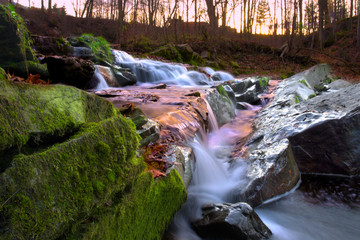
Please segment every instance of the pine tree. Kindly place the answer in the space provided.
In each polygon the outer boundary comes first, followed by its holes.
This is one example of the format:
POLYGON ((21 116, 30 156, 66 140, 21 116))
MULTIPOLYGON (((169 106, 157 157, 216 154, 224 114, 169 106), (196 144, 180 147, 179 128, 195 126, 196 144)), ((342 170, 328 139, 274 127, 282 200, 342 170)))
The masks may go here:
POLYGON ((270 17, 270 9, 269 5, 268 0, 260 0, 259 5, 258 3, 257 14, 256 21, 259 26, 260 26, 260 33, 261 31, 261 27, 270 17))

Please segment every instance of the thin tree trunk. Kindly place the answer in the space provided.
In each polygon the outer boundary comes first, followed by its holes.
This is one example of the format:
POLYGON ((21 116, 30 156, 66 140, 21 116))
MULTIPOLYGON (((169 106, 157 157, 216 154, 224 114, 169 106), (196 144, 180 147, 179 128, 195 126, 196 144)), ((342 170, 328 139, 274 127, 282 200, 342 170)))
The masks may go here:
POLYGON ((350 32, 352 30, 353 24, 353 0, 351 0, 350 9, 350 32))
POLYGON ((325 12, 324 2, 323 0, 319 0, 319 47, 322 52, 323 48, 323 33, 324 17, 324 10, 325 12))
POLYGON ((299 18, 300 16, 299 23, 299 30, 300 38, 302 38, 303 32, 303 0, 299 0, 299 18))
POLYGON ((360 13, 359 15, 360 9, 360 1, 358 1, 358 12, 357 27, 357 44, 358 52, 360 52, 360 13))
POLYGON ((48 12, 51 13, 52 9, 52 1, 50 0, 48 0, 48 12))
MULTIPOLYGON (((44 0, 41 0, 41 11, 44 11, 44 0)), ((9 1, 10 3, 11 5, 11 0, 9 1)))
POLYGON ((292 28, 289 44, 289 53, 291 53, 293 45, 293 41, 294 41, 296 25, 297 13, 297 1, 295 0, 294 3, 294 10, 293 17, 292 28))

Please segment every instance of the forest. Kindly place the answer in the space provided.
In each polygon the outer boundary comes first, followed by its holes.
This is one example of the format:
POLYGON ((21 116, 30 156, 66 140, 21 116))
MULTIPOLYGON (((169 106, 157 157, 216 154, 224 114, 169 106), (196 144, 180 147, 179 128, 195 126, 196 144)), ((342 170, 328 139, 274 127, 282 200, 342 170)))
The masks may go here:
MULTIPOLYGON (((77 19, 82 19, 83 29, 87 25, 91 25, 87 31, 104 37, 117 47, 134 52, 145 52, 149 45, 162 45, 170 42, 175 43, 204 44, 221 51, 218 45, 228 45, 229 39, 233 42, 254 43, 271 47, 283 60, 285 56, 290 56, 291 59, 304 56, 310 56, 315 62, 327 62, 331 64, 349 79, 355 79, 360 70, 358 66, 359 59, 360 39, 359 16, 360 0, 275 0, 271 1, 265 0, 150 0, 73 0, 65 2, 53 0, 41 0, 41 11, 45 14, 53 13, 50 17, 72 14, 75 19, 66 21, 68 25, 77 19), (88 24, 95 21, 100 23, 96 26, 88 24)), ((45 35, 52 34, 42 29, 34 29, 33 32, 45 35)), ((47 25, 66 24, 54 19, 47 25)), ((46 18, 40 19, 33 16, 36 22, 42 21, 46 18)), ((71 29, 68 36, 77 32, 71 29)), ((35 5, 28 1, 30 7, 35 5)))

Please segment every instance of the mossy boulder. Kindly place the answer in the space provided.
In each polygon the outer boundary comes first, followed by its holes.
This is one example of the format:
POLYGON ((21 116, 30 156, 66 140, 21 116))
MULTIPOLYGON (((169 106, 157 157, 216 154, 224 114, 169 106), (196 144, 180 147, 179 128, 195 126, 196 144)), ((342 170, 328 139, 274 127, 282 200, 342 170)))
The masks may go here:
POLYGON ((15 11, 14 7, 10 4, 9 7, 2 5, 0 5, 0 66, 10 72, 23 77, 26 77, 29 73, 36 74, 38 73, 46 77, 46 71, 44 71, 44 67, 40 65, 31 47, 32 43, 29 33, 25 25, 24 21, 15 11))
POLYGON ((25 61, 25 60, 32 61, 37 61, 37 60, 31 48, 31 40, 30 35, 26 27, 23 19, 15 12, 13 7, 8 7, 0 4, 0 66, 7 66, 9 63, 25 61))
POLYGON ((151 53, 152 55, 159 56, 165 59, 177 62, 182 62, 183 60, 180 53, 177 49, 173 44, 169 44, 164 46, 163 46, 156 50, 151 53))
POLYGON ((95 63, 100 65, 111 66, 114 61, 114 55, 112 54, 110 44, 102 37, 96 37, 91 34, 84 34, 78 37, 73 37, 68 39, 69 43, 74 47, 87 47, 91 49, 95 57, 94 61, 95 63))
POLYGON ((71 226, 86 219, 99 207, 106 206, 114 195, 121 196, 132 183, 143 169, 143 166, 136 157, 136 150, 138 146, 138 139, 133 122, 119 115, 97 123, 92 123, 86 126, 82 130, 66 141, 55 145, 48 149, 28 155, 20 154, 15 156, 10 167, 0 175, 0 202, 4 203, 10 196, 11 198, 0 210, 0 239, 14 239, 16 235, 22 239, 55 239, 71 226))
POLYGON ((157 179, 153 179, 152 174, 145 172, 141 174, 133 184, 129 193, 123 196, 121 200, 114 198, 112 207, 104 207, 106 214, 102 215, 100 213, 93 215, 91 224, 87 225, 74 225, 70 232, 59 239, 82 239, 93 240, 102 239, 106 240, 115 239, 125 240, 132 239, 142 239, 161 240, 164 233, 173 215, 186 200, 186 190, 179 174, 174 169, 165 177, 157 179))
POLYGON ((40 145, 48 142, 50 138, 53 141, 67 136, 77 130, 84 124, 88 122, 96 122, 116 115, 117 111, 111 103, 92 94, 87 93, 72 87, 60 85, 45 86, 33 85, 22 83, 16 83, 6 80, 4 75, 0 74, 0 106, 0 156, 3 151, 13 148, 20 150, 25 145, 31 142, 40 145))
POLYGON ((71 87, 62 85, 42 86, 11 82, 7 79, 4 70, 0 68, 0 163, 0 240, 19 239, 160 239, 172 217, 186 199, 186 189, 177 171, 171 171, 166 177, 154 179, 151 173, 144 172, 145 163, 136 156, 140 138, 133 122, 119 114, 112 104, 96 96, 71 87))

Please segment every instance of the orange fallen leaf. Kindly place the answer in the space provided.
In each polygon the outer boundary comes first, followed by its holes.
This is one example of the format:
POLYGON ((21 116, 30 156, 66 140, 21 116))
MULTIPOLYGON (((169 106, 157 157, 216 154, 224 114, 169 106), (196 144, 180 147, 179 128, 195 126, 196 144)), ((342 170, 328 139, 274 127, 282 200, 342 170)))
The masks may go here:
POLYGON ((152 170, 147 170, 147 172, 151 172, 153 176, 153 178, 156 178, 162 176, 166 176, 166 175, 158 170, 154 169, 150 169, 152 170))

